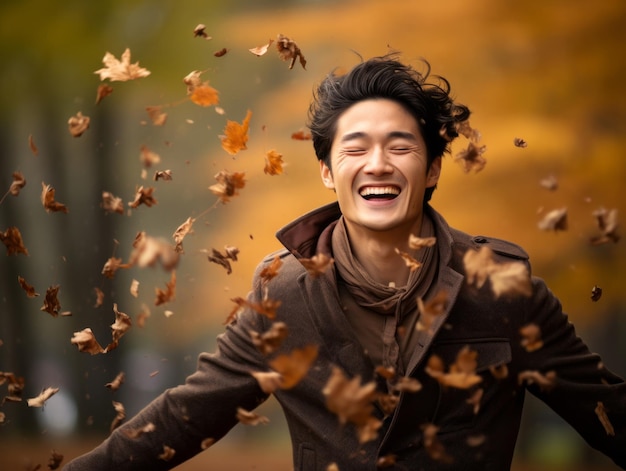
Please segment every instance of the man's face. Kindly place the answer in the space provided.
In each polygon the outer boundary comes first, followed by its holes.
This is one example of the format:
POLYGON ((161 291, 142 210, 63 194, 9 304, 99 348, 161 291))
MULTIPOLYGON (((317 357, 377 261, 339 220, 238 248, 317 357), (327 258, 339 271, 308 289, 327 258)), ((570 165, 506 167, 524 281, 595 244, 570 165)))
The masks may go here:
POLYGON ((322 163, 320 168, 322 179, 326 187, 335 190, 339 204, 349 229, 377 231, 410 231, 421 218, 425 189, 437 183, 441 167, 441 158, 436 159, 427 172, 427 150, 417 122, 409 112, 397 102, 387 99, 369 99, 354 104, 339 117, 330 156, 332 170, 322 163))

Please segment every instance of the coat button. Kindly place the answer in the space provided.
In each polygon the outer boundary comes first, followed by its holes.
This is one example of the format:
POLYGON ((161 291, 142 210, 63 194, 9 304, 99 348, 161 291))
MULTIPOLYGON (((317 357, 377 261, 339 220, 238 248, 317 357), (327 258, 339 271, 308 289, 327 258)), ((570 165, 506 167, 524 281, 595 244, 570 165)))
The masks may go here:
POLYGON ((486 238, 482 236, 478 236, 473 239, 474 242, 478 244, 482 244, 487 243, 487 239, 486 238))

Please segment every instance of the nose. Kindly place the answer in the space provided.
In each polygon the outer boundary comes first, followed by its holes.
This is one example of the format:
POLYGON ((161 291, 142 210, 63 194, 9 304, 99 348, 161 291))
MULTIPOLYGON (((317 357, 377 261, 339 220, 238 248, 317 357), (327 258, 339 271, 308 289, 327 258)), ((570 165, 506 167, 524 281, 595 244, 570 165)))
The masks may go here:
POLYGON ((390 162, 383 148, 377 146, 368 154, 366 163, 363 169, 364 172, 369 174, 376 175, 382 175, 387 174, 393 172, 393 167, 390 162))

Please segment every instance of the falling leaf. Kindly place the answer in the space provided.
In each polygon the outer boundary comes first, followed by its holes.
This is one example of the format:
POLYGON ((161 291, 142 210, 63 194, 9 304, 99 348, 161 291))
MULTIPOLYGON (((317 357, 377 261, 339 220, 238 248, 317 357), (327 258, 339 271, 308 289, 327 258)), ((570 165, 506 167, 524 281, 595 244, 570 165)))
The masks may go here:
POLYGON ((591 293, 591 300, 595 302, 599 301, 601 297, 603 292, 602 288, 596 285, 593 286, 591 293))
POLYGON ((17 227, 12 226, 7 228, 4 232, 0 231, 0 241, 6 246, 7 250, 7 255, 20 254, 28 255, 28 251, 24 245, 21 233, 17 227))
POLYGON ((209 262, 215 263, 224 267, 229 275, 232 273, 232 267, 230 261, 237 261, 237 256, 239 252, 238 248, 231 246, 226 246, 224 253, 221 252, 213 248, 211 253, 208 257, 209 262))
POLYGON ((145 426, 138 428, 132 429, 124 428, 124 434, 128 437, 132 439, 136 439, 147 433, 150 433, 156 430, 155 426, 152 422, 148 422, 145 426))
POLYGON ((474 415, 477 415, 480 410, 480 402, 482 399, 484 391, 482 388, 478 388, 477 390, 473 392, 471 396, 466 400, 466 403, 473 406, 473 411, 474 415))
POLYGON ((180 259, 180 254, 173 245, 164 239, 152 237, 142 231, 137 234, 133 243, 133 250, 129 257, 129 266, 137 266, 141 268, 150 267, 154 266, 159 261, 166 271, 170 271, 176 268, 180 259))
POLYGON ((117 428, 125 420, 126 416, 125 408, 121 402, 112 401, 113 406, 116 413, 116 415, 113 420, 110 426, 110 430, 111 432, 117 428))
POLYGON ((271 372, 252 372, 251 374, 257 381, 261 390, 267 394, 270 394, 283 387, 283 378, 281 374, 272 370, 271 372))
POLYGON ((298 130, 300 131, 293 132, 291 135, 291 139, 296 140, 307 141, 312 139, 312 134, 308 131, 302 130, 298 130))
POLYGON ((48 462, 47 467, 51 470, 58 469, 60 465, 64 458, 64 455, 59 453, 54 450, 52 450, 48 462))
POLYGON ((397 456, 393 454, 389 454, 378 458, 378 459, 376 464, 378 469, 383 469, 392 466, 396 464, 397 456))
POLYGON ((515 147, 524 148, 528 147, 527 146, 527 142, 524 139, 515 137, 513 141, 515 147))
POLYGON ((121 386, 125 380, 125 376, 124 372, 119 372, 116 376, 112 381, 106 384, 105 385, 105 386, 113 391, 117 391, 121 386))
POLYGON ((318 353, 318 345, 308 345, 300 349, 293 349, 290 353, 279 355, 268 362, 271 368, 281 374, 282 380, 281 389, 290 389, 300 382, 308 372, 311 366, 317 357, 318 353))
MULTIPOLYGON (((26 181, 22 173, 18 171, 14 171, 12 175, 13 180, 7 193, 13 196, 18 196, 22 188, 24 188, 26 184, 26 181)), ((2 203, 3 197, 0 203, 2 203)))
POLYGON ((558 187, 558 183, 557 178, 551 175, 541 180, 540 181, 540 185, 544 188, 551 191, 555 191, 558 187))
POLYGON ((216 57, 222 57, 227 54, 229 50, 225 47, 215 52, 214 53, 213 55, 216 57))
POLYGON ((167 169, 168 170, 160 171, 156 171, 154 177, 153 176, 154 181, 162 180, 167 181, 172 181, 173 179, 171 170, 167 169))
POLYGON ((376 382, 372 381, 362 385, 360 376, 356 376, 349 380, 338 367, 333 367, 332 372, 322 391, 326 399, 326 406, 329 411, 336 414, 341 424, 351 423, 356 426, 360 444, 376 438, 378 429, 383 424, 372 415, 374 409, 373 402, 377 395, 376 382))
POLYGON ((486 159, 482 156, 486 150, 486 145, 480 146, 470 141, 467 148, 465 150, 461 151, 455 156, 455 160, 461 163, 465 172, 467 173, 473 170, 477 173, 485 167, 486 163, 486 159))
POLYGON ((444 313, 448 302, 448 293, 443 289, 439 291, 431 298, 428 301, 424 302, 422 298, 417 298, 418 310, 420 315, 416 324, 416 330, 432 332, 431 328, 436 319, 444 313))
POLYGON ((237 305, 235 307, 228 317, 225 323, 229 323, 240 310, 244 308, 249 308, 266 317, 272 320, 276 317, 276 311, 280 306, 282 302, 280 300, 264 299, 259 302, 252 302, 240 297, 230 299, 237 305))
POLYGON ((170 461, 174 457, 176 453, 174 449, 166 445, 163 445, 163 451, 162 453, 158 455, 158 458, 164 461, 170 461))
POLYGON ((488 246, 483 246, 478 250, 468 250, 464 256, 463 260, 466 271, 466 276, 468 284, 473 285, 480 289, 489 278, 492 291, 497 298, 503 295, 508 295, 512 296, 516 295, 529 296, 532 294, 532 287, 530 275, 528 268, 525 263, 517 261, 505 263, 497 263, 494 259, 494 253, 488 246))
POLYGON ((208 40, 213 39, 205 33, 206 25, 202 24, 199 24, 194 28, 193 33, 194 37, 200 37, 208 40))
POLYGON ((145 304, 142 304, 142 307, 140 312, 137 316, 136 323, 139 328, 143 328, 144 327, 147 320, 150 316, 151 315, 150 310, 145 304))
POLYGON ((274 41, 273 39, 269 39, 268 43, 264 45, 248 49, 250 52, 257 56, 262 56, 267 53, 268 50, 271 45, 274 41))
POLYGON ((482 378, 476 374, 476 370, 477 362, 476 363, 477 352, 470 349, 468 345, 458 351, 455 362, 449 368, 448 372, 445 371, 445 366, 441 358, 434 354, 430 356, 425 371, 432 377, 444 386, 448 386, 460 389, 467 389, 481 382, 482 378))
POLYGON ((190 98, 193 103, 200 106, 207 107, 219 104, 219 95, 217 90, 209 85, 208 86, 208 82, 194 88, 192 93, 190 94, 190 98))
POLYGON ((539 229, 543 230, 548 231, 552 230, 556 232, 560 230, 560 231, 564 231, 568 229, 567 208, 560 208, 548 212, 538 224, 539 229))
POLYGON ((164 291, 158 288, 155 288, 156 296, 155 302, 154 303, 156 307, 165 303, 173 301, 175 299, 176 283, 176 272, 172 270, 171 274, 170 281, 166 283, 166 290, 164 291))
POLYGON ((104 350, 97 341, 93 332, 90 328, 86 328, 79 332, 74 332, 71 343, 77 345, 79 352, 86 352, 92 355, 104 353, 104 350))
POLYGON ((261 279, 263 284, 266 284, 279 274, 279 271, 283 263, 279 256, 277 254, 273 259, 272 263, 262 269, 259 275, 261 279))
POLYGON ((138 66, 138 62, 132 64, 130 63, 131 53, 130 49, 126 48, 119 61, 113 54, 106 52, 102 60, 105 67, 93 72, 100 75, 100 80, 103 81, 107 79, 111 81, 124 81, 133 80, 139 78, 147 77, 151 73, 146 69, 138 66))
POLYGON ((265 161, 264 173, 272 176, 279 175, 283 173, 283 164, 282 155, 275 150, 272 149, 266 152, 265 161))
POLYGON ((38 396, 33 398, 27 399, 27 403, 29 407, 43 407, 48 399, 49 399, 55 394, 59 391, 59 388, 48 387, 41 392, 38 396))
POLYGON ((395 247, 395 252, 400 255, 403 260, 411 272, 415 271, 423 264, 417 260, 407 252, 402 251, 395 247))
POLYGON ((105 348, 105 353, 117 348, 119 341, 124 334, 131 328, 132 324, 130 317, 126 314, 119 311, 116 302, 113 305, 113 310, 115 314, 115 322, 111 325, 112 337, 112 342, 105 348))
POLYGON ((137 298, 139 293, 138 294, 139 286, 139 281, 135 279, 134 278, 131 282, 131 284, 129 290, 130 294, 134 297, 137 298))
POLYGON ((620 239, 620 237, 617 233, 618 225, 618 214, 617 209, 607 210, 605 208, 601 208, 593 212, 593 216, 595 217, 598 227, 601 232, 601 235, 592 237, 590 241, 592 245, 598 245, 609 242, 617 243, 620 239))
POLYGON ((149 168, 153 166, 161 162, 161 157, 156 153, 150 150, 146 145, 142 145, 140 149, 140 161, 144 168, 149 168))
POLYGON ((438 426, 429 423, 423 426, 423 438, 424 448, 432 460, 448 464, 453 462, 453 458, 447 454, 443 445, 438 439, 437 434, 439 430, 438 426))
POLYGON ((429 237, 423 238, 410 234, 408 244, 410 249, 417 250, 428 247, 433 247, 436 243, 436 237, 429 237))
POLYGON ((236 155, 239 151, 247 149, 249 123, 252 115, 252 111, 248 110, 244 119, 240 125, 237 121, 228 120, 224 130, 224 135, 220 136, 222 147, 225 151, 232 155, 236 155))
POLYGON ((104 98, 108 96, 113 92, 113 88, 108 84, 100 84, 97 89, 97 92, 95 104, 98 105, 104 98))
POLYGON ((21 402, 23 398, 21 398, 25 384, 24 378, 16 376, 14 373, 6 372, 0 372, 0 386, 8 381, 8 395, 4 397, 1 403, 4 403, 5 401, 14 402, 21 402))
POLYGON ((37 145, 35 143, 34 138, 32 134, 30 134, 28 138, 28 141, 29 147, 31 151, 34 156, 38 156, 38 152, 39 153, 37 145))
POLYGON ((209 189, 213 194, 217 195, 220 201, 224 204, 230 201, 231 198, 239 194, 238 190, 244 188, 245 184, 245 172, 235 172, 231 173, 225 170, 222 170, 213 176, 219 182, 209 187, 209 189))
POLYGON ((117 197, 111 193, 103 190, 102 195, 102 201, 100 205, 104 209, 105 213, 115 213, 124 214, 124 206, 122 198, 117 197))
POLYGON ((204 450, 205 450, 212 446, 216 441, 215 439, 211 438, 206 438, 202 440, 201 445, 201 449, 204 450))
POLYGON ((532 352, 537 350, 543 347, 543 342, 541 338, 541 331, 538 325, 532 323, 524 326, 520 329, 520 333, 522 337, 521 344, 528 352, 532 352))
POLYGON ((519 373, 518 376, 518 382, 521 386, 525 381, 528 384, 537 384, 541 390, 548 391, 554 387, 556 380, 556 373, 553 371, 548 372, 544 375, 538 371, 527 370, 519 373))
POLYGON ((607 435, 612 436, 616 435, 613 427, 608 417, 607 412, 604 406, 603 402, 599 401, 597 403, 597 407, 595 408, 595 412, 597 416, 605 430, 607 435))
POLYGON ((39 293, 35 292, 35 291, 34 287, 27 283, 24 278, 18 275, 18 282, 20 286, 26 293, 27 297, 32 298, 39 296, 39 293))
POLYGON ((469 140, 474 143, 480 142, 482 136, 480 132, 476 129, 471 126, 469 120, 465 120, 455 124, 455 128, 458 134, 462 135, 469 140))
POLYGON ((264 355, 268 355, 276 351, 280 346, 286 337, 287 337, 288 331, 287 325, 283 322, 274 322, 270 329, 261 334, 252 330, 249 331, 252 341, 256 348, 264 355))
POLYGON ((236 415, 237 419, 240 422, 245 425, 250 425, 254 426, 259 425, 264 425, 269 423, 269 419, 266 417, 244 409, 238 406, 236 415))
POLYGON ((306 61, 299 47, 294 41, 287 37, 281 34, 279 34, 276 41, 276 47, 278 51, 280 59, 284 61, 289 61, 289 69, 292 69, 294 65, 296 60, 299 59, 300 64, 304 70, 306 67, 306 61))
POLYGON ((310 276, 314 278, 318 277, 324 273, 334 265, 334 259, 325 254, 321 252, 310 258, 304 258, 300 259, 300 261, 310 276))
POLYGON ((167 119, 167 113, 163 112, 161 106, 150 106, 145 108, 154 126, 163 126, 167 119))
POLYGON ((57 297, 60 286, 56 285, 48 288, 46 292, 43 305, 40 310, 48 313, 55 317, 59 316, 59 311, 61 307, 57 297))
POLYGON ((153 193, 156 189, 153 187, 143 188, 145 187, 141 186, 136 189, 135 197, 133 201, 128 203, 128 206, 134 209, 135 208, 142 204, 147 205, 145 206, 150 207, 157 204, 157 200, 154 198, 153 193))
POLYGON ((79 111, 76 115, 69 118, 68 121, 68 127, 70 134, 74 137, 79 137, 89 128, 90 122, 90 118, 81 114, 83 113, 79 111))
POLYGON ((121 258, 110 257, 105 263, 101 272, 105 277, 109 279, 113 279, 118 269, 130 268, 130 264, 123 264, 121 258))
POLYGON ((185 237, 189 234, 193 233, 192 227, 195 219, 188 217, 175 231, 172 236, 174 240, 175 244, 175 251, 179 253, 183 253, 183 241, 185 237))
POLYGON ((500 365, 494 366, 490 366, 489 369, 493 377, 497 379, 503 379, 507 377, 508 377, 508 368, 506 364, 502 364, 500 365))
POLYGON ((41 200, 42 204, 47 212, 58 212, 60 211, 67 214, 69 211, 67 207, 63 204, 55 201, 55 189, 50 185, 46 185, 45 182, 42 182, 42 189, 41 200))

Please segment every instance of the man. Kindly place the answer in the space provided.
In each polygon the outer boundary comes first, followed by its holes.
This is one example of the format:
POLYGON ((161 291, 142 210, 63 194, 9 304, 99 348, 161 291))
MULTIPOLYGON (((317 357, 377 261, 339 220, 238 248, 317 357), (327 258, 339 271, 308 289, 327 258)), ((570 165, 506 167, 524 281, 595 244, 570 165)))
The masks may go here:
POLYGON ((67 464, 66 470, 169 469, 200 452, 206 445, 222 438, 238 421, 238 411, 251 411, 273 393, 285 412, 293 444, 294 470, 425 469, 504 470, 510 468, 526 389, 535 394, 570 423, 588 442, 626 469, 626 382, 608 371, 576 335, 558 301, 540 279, 530 278, 527 253, 514 244, 482 237, 474 238, 450 227, 428 202, 440 176, 443 155, 470 115, 468 108, 451 100, 449 84, 443 79, 430 84, 428 71, 423 75, 389 55, 362 62, 345 76, 330 75, 320 84, 310 110, 310 126, 323 184, 336 192, 338 202, 317 209, 283 228, 277 235, 286 248, 267 257, 258 268, 246 306, 219 337, 216 353, 200 355, 198 369, 183 385, 165 392, 93 451, 67 464), (293 374, 294 367, 308 365, 300 375, 293 374))

